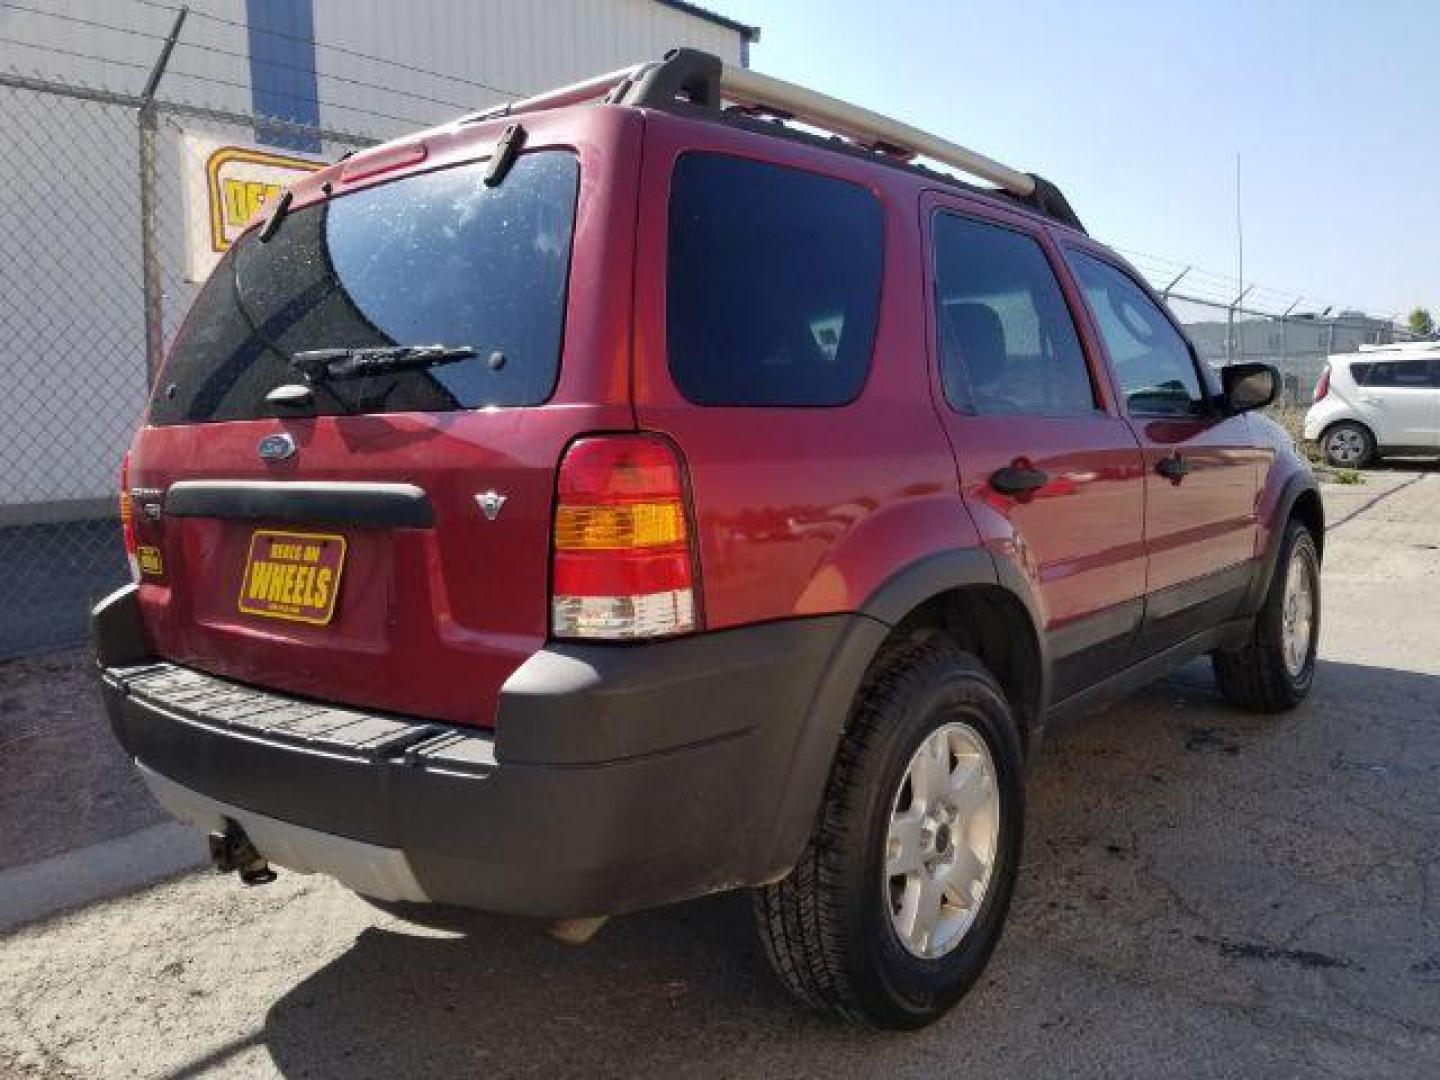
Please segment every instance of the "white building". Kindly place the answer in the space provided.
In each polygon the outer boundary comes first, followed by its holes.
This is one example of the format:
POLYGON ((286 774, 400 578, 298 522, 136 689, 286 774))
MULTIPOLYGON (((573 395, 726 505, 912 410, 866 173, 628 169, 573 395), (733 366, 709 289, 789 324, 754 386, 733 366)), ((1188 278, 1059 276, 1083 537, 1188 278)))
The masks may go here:
MULTIPOLYGON (((0 11, 0 386, 0 528, 111 516, 117 464, 146 399, 146 315, 140 228, 139 140, 135 102, 106 100, 104 94, 140 95, 179 16, 179 0, 32 0, 0 11), (47 93, 27 79, 94 89, 90 98, 47 93)), ((382 139, 687 45, 745 64, 759 31, 679 0, 190 0, 190 8, 157 89, 156 99, 246 116, 263 114, 367 140, 382 139)), ((197 114, 163 111, 156 136, 156 257, 164 294, 160 317, 167 341, 196 289, 185 273, 186 199, 205 189, 183 153, 186 135, 330 160, 355 142, 197 114)))

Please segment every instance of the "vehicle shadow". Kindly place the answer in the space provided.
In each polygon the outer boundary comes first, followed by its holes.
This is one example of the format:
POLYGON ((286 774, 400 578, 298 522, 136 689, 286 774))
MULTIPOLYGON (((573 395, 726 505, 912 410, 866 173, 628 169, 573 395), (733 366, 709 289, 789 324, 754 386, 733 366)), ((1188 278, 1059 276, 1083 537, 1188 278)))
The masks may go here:
POLYGON ((1323 1014, 1326 1025, 1377 1025, 1375 1010, 1440 1014, 1440 980, 1428 978, 1423 942, 1440 940, 1426 875, 1440 827, 1440 677, 1322 661, 1316 693, 1304 708, 1281 718, 1246 715, 1224 706, 1204 665, 1193 665, 1107 713, 1071 723, 1049 736, 1029 779, 1029 843, 1011 926, 986 975, 963 1006, 932 1029, 905 1038, 847 1028, 795 1007, 773 978, 750 922, 747 896, 731 894, 614 920, 585 948, 555 944, 536 922, 437 909, 415 924, 386 918, 361 932, 348 950, 285 993, 269 1009, 260 1040, 285 1076, 498 1075, 919 1075, 976 1070, 986 1075, 1067 1072, 1076 1059, 1104 1075, 1146 1043, 1166 1053, 1220 1055, 1245 1073, 1259 1051, 1240 1029, 1251 1023, 1269 1028, 1267 1054, 1299 1054, 1314 1032, 1295 1024, 1293 1046, 1283 1022, 1233 1013, 1229 1001, 1277 999, 1284 1014, 1323 1014), (1376 910, 1359 866, 1318 872, 1313 854, 1328 845, 1344 856, 1352 846, 1386 853, 1388 906, 1376 910), (1345 834, 1334 833, 1335 806, 1346 806, 1345 834), (1381 921, 1356 939, 1354 919, 1381 921))

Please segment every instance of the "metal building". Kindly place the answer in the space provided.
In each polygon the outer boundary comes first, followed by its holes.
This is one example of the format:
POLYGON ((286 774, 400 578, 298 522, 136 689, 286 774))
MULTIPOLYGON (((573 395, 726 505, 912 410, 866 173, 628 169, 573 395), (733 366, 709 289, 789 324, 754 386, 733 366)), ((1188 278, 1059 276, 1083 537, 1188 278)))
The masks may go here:
POLYGON ((13 0, 0 7, 0 283, 0 563, 18 570, 0 586, 0 656, 73 639, 83 628, 84 600, 122 573, 114 516, 117 465, 145 405, 149 375, 208 269, 245 218, 299 170, 364 145, 687 45, 744 65, 759 31, 681 0, 13 0))

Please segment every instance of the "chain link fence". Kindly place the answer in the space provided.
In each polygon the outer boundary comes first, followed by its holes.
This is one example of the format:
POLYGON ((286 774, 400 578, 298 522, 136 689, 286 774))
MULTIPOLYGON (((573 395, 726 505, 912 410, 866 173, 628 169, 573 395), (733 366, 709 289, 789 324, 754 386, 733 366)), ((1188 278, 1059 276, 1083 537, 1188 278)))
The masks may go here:
POLYGON ((324 159, 379 141, 374 135, 307 128, 287 121, 160 101, 0 72, 0 129, 6 133, 6 153, 0 156, 0 476, 0 660, 83 641, 89 604, 127 579, 116 505, 119 462, 144 408, 151 371, 200 287, 187 278, 187 202, 206 181, 185 166, 185 139, 198 137, 222 144, 253 145, 258 128, 319 138, 324 159))
POLYGON ((1217 368, 1240 362, 1262 362, 1274 365, 1282 373, 1282 391, 1277 405, 1291 410, 1306 407, 1326 360, 1332 354, 1356 351, 1360 345, 1378 345, 1417 340, 1415 336, 1387 319, 1347 311, 1336 315, 1310 313, 1278 315, 1228 305, 1211 300, 1172 293, 1166 299, 1204 361, 1217 368))

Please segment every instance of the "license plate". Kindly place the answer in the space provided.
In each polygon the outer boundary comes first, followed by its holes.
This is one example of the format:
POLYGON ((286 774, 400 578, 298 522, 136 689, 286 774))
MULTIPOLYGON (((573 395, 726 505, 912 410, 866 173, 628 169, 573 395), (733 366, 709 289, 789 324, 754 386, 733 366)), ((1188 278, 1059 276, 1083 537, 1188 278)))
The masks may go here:
POLYGON ((257 529, 252 535, 238 605, 241 613, 324 626, 332 622, 346 554, 346 540, 343 536, 257 529))

